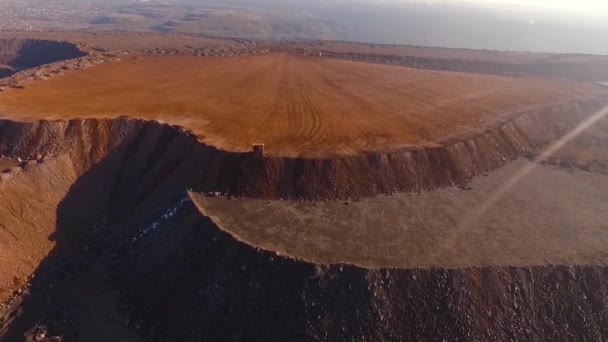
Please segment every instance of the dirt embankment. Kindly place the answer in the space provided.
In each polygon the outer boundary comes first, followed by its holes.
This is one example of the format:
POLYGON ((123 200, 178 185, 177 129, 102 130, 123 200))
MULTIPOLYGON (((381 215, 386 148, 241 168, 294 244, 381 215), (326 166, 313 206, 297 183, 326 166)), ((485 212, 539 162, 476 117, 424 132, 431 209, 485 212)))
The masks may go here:
MULTIPOLYGON (((385 171, 368 156, 340 161, 270 159, 219 151, 200 144, 197 139, 172 126, 138 120, 121 119, 113 120, 79 120, 30 123, 0 122, 0 154, 14 158, 30 159, 41 153, 49 160, 35 167, 30 177, 41 180, 72 175, 68 189, 62 181, 54 183, 68 192, 60 199, 50 199, 42 210, 45 218, 31 220, 36 229, 4 223, 0 238, 9 239, 21 229, 40 230, 40 242, 51 234, 52 243, 31 250, 31 260, 44 258, 41 265, 50 266, 65 256, 70 249, 100 236, 87 234, 95 224, 109 225, 126 238, 113 242, 112 272, 115 285, 123 288, 137 315, 143 319, 142 334, 152 341, 181 340, 286 340, 309 341, 350 340, 367 341, 400 340, 602 340, 608 336, 604 323, 608 317, 605 302, 608 286, 605 267, 565 266, 400 270, 370 270, 343 265, 326 266, 300 262, 237 242, 206 219, 185 196, 190 187, 209 192, 218 191, 242 195, 302 198, 331 198, 381 192, 382 176, 397 173, 395 168, 385 171), (347 170, 340 174, 324 170, 347 170)), ((529 114, 466 142, 456 142, 433 151, 403 152, 421 157, 406 159, 402 170, 427 168, 407 174, 421 183, 405 183, 410 190, 441 185, 501 164, 526 149, 538 148, 579 123, 605 103, 599 99, 529 114)), ((52 309, 44 306, 51 293, 49 276, 36 276, 32 290, 6 328, 6 336, 18 336, 22 329, 31 327, 29 319, 43 319, 52 309)), ((25 190, 29 179, 12 178, 0 188, 18 187, 6 197, 9 203, 27 203, 42 194, 25 190)), ((22 223, 18 209, 0 217, 22 223)), ((16 284, 2 284, 11 291, 16 284)), ((398 161, 390 155, 381 158, 398 161)))
POLYGON ((598 111, 608 102, 604 99, 591 99, 522 114, 512 121, 500 124, 487 131, 467 137, 444 142, 432 147, 400 150, 386 153, 371 153, 359 156, 331 159, 247 158, 244 164, 244 173, 233 190, 233 194, 264 198, 318 199, 354 198, 407 191, 424 191, 439 187, 463 183, 472 177, 494 169, 523 154, 537 151, 550 142, 562 136, 586 118, 598 111))
MULTIPOLYGON (((195 190, 258 198, 307 199, 346 199, 408 191, 422 191, 466 182, 472 177, 494 169, 523 154, 538 151, 550 142, 562 136, 602 108, 608 101, 602 97, 585 100, 526 113, 481 133, 429 147, 324 159, 263 157, 250 153, 233 153, 221 151, 201 143, 193 136, 187 134, 181 129, 153 122, 125 119, 85 120, 27 123, 4 121, 0 126, 0 152, 5 155, 31 158, 40 153, 47 155, 71 153, 74 161, 81 161, 79 167, 83 170, 102 158, 118 144, 138 146, 150 136, 169 134, 190 147, 186 150, 177 152, 175 156, 188 161, 192 166, 184 183, 195 190)), ((167 153, 161 146, 156 153, 167 153)), ((128 157, 136 160, 139 156, 128 157)))
POLYGON ((76 181, 76 175, 67 159, 60 157, 40 164, 36 161, 23 162, 21 166, 15 166, 3 170, 0 176, 0 197, 3 204, 0 208, 0 271, 0 302, 4 301, 10 295, 10 291, 21 286, 37 267, 41 261, 54 246, 54 242, 48 238, 53 234, 56 217, 56 207, 67 193, 70 187, 76 181))
POLYGON ((81 57, 88 54, 75 44, 67 42, 30 39, 0 39, 0 65, 5 66, 0 69, 0 77, 6 77, 23 70, 54 62, 81 57))

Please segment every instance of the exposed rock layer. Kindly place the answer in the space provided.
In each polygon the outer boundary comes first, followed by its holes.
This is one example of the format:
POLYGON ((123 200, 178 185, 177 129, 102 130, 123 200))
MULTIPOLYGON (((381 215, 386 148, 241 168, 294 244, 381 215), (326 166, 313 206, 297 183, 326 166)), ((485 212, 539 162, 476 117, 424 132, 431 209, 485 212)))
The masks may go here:
POLYGON ((68 152, 83 172, 118 146, 122 146, 128 164, 135 163, 141 155, 129 153, 145 146, 155 146, 154 153, 171 153, 176 162, 189 163, 193 167, 184 176, 184 184, 201 191, 217 191, 234 195, 260 198, 313 199, 343 199, 407 191, 421 191, 465 182, 472 177, 496 168, 524 153, 537 151, 552 141, 559 138, 608 104, 608 98, 591 98, 586 100, 524 113, 509 122, 502 123, 484 132, 426 147, 330 159, 281 158, 261 157, 251 153, 230 153, 202 144, 179 128, 152 122, 126 119, 108 120, 79 120, 27 123, 7 121, 0 122, 0 154, 25 158, 41 153, 49 156, 68 152), (188 148, 165 150, 168 142, 188 148))

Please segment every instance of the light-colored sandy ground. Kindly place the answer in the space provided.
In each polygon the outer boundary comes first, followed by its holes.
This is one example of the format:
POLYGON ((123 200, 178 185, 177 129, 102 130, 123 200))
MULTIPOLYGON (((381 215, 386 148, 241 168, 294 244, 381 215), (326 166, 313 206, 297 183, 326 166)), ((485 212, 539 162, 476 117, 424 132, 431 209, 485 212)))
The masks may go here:
POLYGON ((198 207, 221 227, 241 240, 255 246, 297 258, 322 263, 347 263, 370 267, 414 268, 419 267, 516 266, 556 264, 591 264, 608 262, 608 175, 537 164, 520 159, 486 176, 475 179, 470 185, 470 190, 452 187, 419 194, 409 193, 363 199, 349 203, 296 203, 245 199, 235 200, 191 194, 198 207), (526 169, 533 169, 506 191, 504 186, 526 169))
POLYGON ((448 138, 475 132, 523 111, 591 96, 608 93, 608 89, 596 85, 562 81, 477 75, 464 73, 430 71, 400 67, 277 53, 271 55, 235 58, 150 57, 100 65, 86 70, 70 73, 0 94, 0 110, 2 116, 20 120, 50 118, 115 117, 123 115, 161 120, 191 129, 208 144, 230 151, 250 151, 252 143, 265 143, 268 155, 315 157, 331 155, 350 155, 363 152, 385 150, 412 145, 431 145, 448 138))

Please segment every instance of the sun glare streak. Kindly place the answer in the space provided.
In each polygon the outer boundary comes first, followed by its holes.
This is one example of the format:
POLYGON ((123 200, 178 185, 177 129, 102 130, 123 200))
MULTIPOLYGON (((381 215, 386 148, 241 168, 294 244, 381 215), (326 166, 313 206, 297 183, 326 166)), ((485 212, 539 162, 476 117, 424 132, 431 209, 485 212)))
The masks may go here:
MULTIPOLYGON (((465 220, 458 225, 458 228, 463 228, 468 226, 481 217, 497 203, 501 198, 515 187, 520 181, 534 170, 539 165, 536 163, 529 163, 494 192, 491 195, 485 203, 474 210, 467 216, 465 220)), ((551 156, 590 127, 597 123, 600 120, 608 115, 608 105, 596 113, 582 122, 576 127, 558 140, 546 148, 539 156, 540 160, 545 159, 551 156)))

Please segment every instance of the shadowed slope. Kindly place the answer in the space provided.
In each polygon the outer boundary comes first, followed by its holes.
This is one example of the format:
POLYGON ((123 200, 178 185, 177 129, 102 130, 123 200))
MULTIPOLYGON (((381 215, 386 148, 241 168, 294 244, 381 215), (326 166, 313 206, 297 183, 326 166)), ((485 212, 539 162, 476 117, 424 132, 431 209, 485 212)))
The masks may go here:
POLYGON ((19 71, 49 63, 85 56, 87 54, 76 45, 68 42, 31 39, 0 39, 0 78, 7 76, 19 71))

